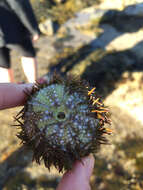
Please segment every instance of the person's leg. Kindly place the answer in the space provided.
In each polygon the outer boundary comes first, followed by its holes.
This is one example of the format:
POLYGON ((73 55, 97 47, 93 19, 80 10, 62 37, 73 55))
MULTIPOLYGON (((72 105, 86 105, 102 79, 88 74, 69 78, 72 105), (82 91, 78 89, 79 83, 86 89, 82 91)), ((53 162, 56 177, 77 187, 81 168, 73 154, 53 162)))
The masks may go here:
POLYGON ((10 67, 10 50, 8 48, 4 47, 3 47, 1 48, 0 49, 0 83, 5 82, 14 82, 14 77, 12 69, 10 67))
POLYGON ((5 83, 14 82, 14 78, 12 69, 8 69, 1 67, 0 68, 0 83, 5 83))
POLYGON ((28 81, 28 82, 32 83, 35 82, 38 76, 36 75, 38 75, 37 72, 37 63, 36 58, 32 57, 28 57, 22 56, 21 58, 21 62, 24 73, 28 81))
POLYGON ((28 81, 28 82, 32 83, 35 82, 38 76, 37 71, 37 64, 35 48, 33 46, 32 42, 30 38, 28 38, 26 39, 15 46, 14 45, 14 49, 19 51, 19 53, 20 51, 22 56, 21 58, 21 62, 24 73, 28 81))

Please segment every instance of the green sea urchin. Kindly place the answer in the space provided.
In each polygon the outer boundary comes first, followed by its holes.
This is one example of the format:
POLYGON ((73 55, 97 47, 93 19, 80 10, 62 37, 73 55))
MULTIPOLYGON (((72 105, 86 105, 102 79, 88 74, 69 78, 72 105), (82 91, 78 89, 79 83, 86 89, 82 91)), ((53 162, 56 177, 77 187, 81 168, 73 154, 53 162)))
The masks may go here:
POLYGON ((96 96, 94 92, 95 88, 91 89, 86 82, 81 80, 74 77, 66 76, 68 77, 62 77, 55 73, 49 76, 48 80, 41 84, 37 83, 34 86, 32 92, 26 92, 28 99, 24 107, 16 117, 16 119, 20 126, 21 130, 17 136, 22 140, 22 142, 28 146, 30 146, 33 151, 33 159, 39 164, 41 159, 43 159, 46 167, 50 169, 50 165, 54 165, 59 171, 71 169, 73 163, 77 160, 81 160, 81 158, 90 154, 91 153, 95 153, 101 143, 106 143, 106 140, 103 134, 108 134, 111 132, 104 127, 104 123, 110 123, 110 120, 108 118, 108 109, 104 107, 103 103, 96 96))

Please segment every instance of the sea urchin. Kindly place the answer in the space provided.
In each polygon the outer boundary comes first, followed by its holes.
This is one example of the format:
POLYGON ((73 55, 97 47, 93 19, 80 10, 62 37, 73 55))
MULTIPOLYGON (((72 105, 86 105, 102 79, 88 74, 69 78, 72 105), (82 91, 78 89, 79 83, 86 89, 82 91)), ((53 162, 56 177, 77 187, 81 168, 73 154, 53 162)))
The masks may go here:
POLYGON ((68 77, 62 77, 55 73, 49 76, 47 80, 43 84, 36 83, 33 88, 32 92, 26 91, 27 97, 28 95, 27 101, 24 107, 16 117, 16 120, 21 129, 17 136, 21 139, 24 144, 30 147, 33 151, 33 159, 38 163, 43 159, 46 167, 50 169, 50 166, 53 165, 60 171, 66 170, 70 170, 73 164, 77 160, 81 160, 82 157, 87 156, 91 153, 95 153, 97 150, 100 144, 106 143, 106 139, 103 134, 109 134, 110 130, 106 129, 104 126, 105 123, 110 123, 110 119, 108 119, 108 109, 104 107, 103 103, 96 96, 95 92, 95 88, 90 89, 90 88, 86 82, 81 80, 74 77, 66 76, 68 77))

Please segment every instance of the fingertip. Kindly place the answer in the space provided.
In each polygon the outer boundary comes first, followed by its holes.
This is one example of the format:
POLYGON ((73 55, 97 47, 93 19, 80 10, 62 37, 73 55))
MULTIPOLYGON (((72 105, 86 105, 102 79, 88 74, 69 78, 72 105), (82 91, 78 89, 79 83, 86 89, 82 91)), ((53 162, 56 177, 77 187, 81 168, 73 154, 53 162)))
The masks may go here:
POLYGON ((91 155, 88 156, 84 158, 80 161, 76 161, 74 165, 73 166, 72 170, 69 171, 65 173, 63 177, 58 186, 57 190, 85 190, 90 189, 89 180, 90 182, 90 177, 92 174, 92 173, 94 166, 94 157, 91 155))
POLYGON ((33 84, 23 84, 7 83, 3 83, 1 84, 0 85, 0 109, 12 108, 13 107, 19 106, 24 104, 26 99, 27 98, 25 93, 24 92, 27 88, 29 92, 30 90, 31 92, 33 84))
POLYGON ((86 170, 86 173, 88 180, 92 174, 93 168, 94 168, 94 164, 95 160, 92 154, 82 159, 82 161, 84 164, 84 170, 86 170))

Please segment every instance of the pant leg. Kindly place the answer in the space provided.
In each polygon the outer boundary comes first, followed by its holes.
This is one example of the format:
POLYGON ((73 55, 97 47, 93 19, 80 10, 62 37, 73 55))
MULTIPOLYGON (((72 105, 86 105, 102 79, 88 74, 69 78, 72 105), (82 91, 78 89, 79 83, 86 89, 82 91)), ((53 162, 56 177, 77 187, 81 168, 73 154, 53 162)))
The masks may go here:
POLYGON ((36 52, 34 47, 33 46, 32 41, 31 43, 31 39, 28 38, 24 40, 17 44, 7 44, 7 48, 10 48, 8 49, 14 50, 20 53, 22 57, 23 56, 28 57, 33 57, 33 59, 36 55, 36 52))
POLYGON ((0 67, 2 67, 8 69, 10 68, 10 49, 6 47, 1 47, 0 50, 0 67))

